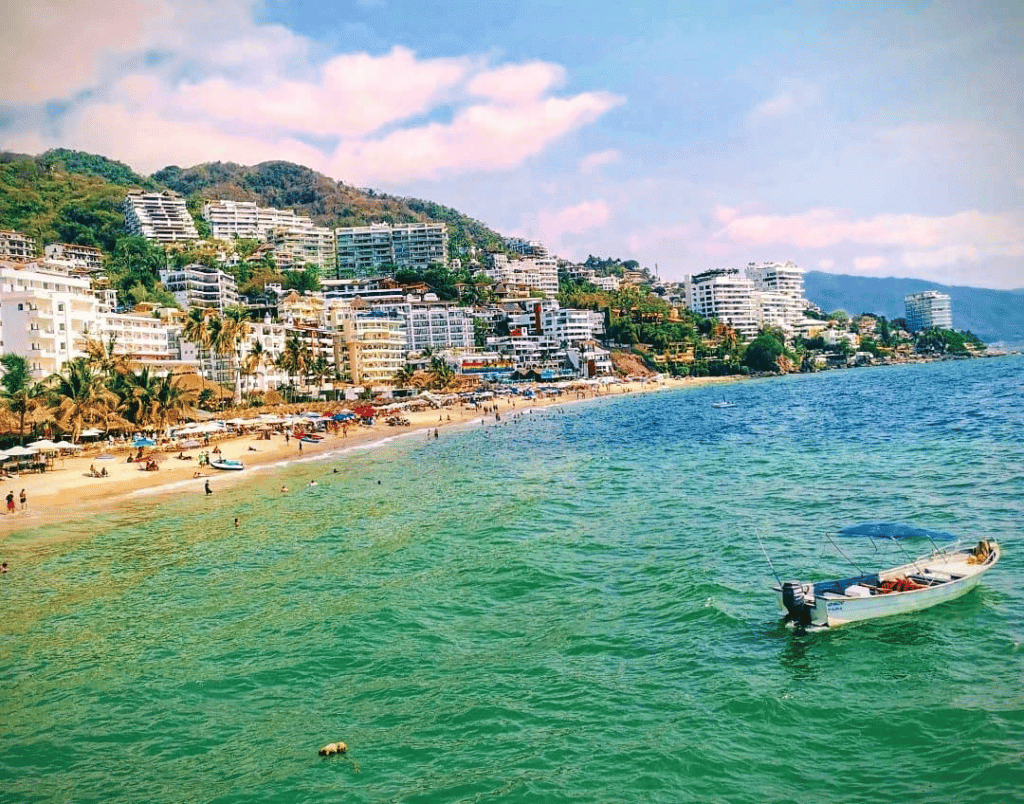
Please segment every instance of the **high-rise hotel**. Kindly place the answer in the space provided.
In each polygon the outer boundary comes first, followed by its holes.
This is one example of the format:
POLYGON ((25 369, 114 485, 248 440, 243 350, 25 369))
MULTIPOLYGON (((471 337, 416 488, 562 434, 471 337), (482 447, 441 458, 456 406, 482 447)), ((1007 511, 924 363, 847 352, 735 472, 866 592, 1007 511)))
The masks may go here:
POLYGON ((947 295, 934 290, 931 290, 905 296, 904 301, 907 326, 910 331, 915 332, 931 329, 952 329, 951 298, 947 295))

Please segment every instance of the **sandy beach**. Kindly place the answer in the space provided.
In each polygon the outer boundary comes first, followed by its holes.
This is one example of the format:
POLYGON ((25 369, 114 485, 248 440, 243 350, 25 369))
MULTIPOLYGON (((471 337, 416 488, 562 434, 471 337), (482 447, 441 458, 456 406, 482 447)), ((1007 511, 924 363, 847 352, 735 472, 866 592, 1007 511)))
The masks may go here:
POLYGON ((321 444, 302 443, 276 432, 269 441, 250 434, 211 440, 210 445, 183 451, 187 459, 179 459, 177 449, 161 454, 158 471, 144 471, 140 464, 126 460, 134 452, 125 447, 114 453, 115 459, 97 460, 97 450, 86 450, 81 456, 56 458, 52 471, 25 474, 3 479, 6 487, 0 485, 0 497, 13 491, 16 511, 8 515, 5 504, 0 519, 0 545, 12 532, 81 519, 96 511, 110 511, 130 495, 141 490, 180 489, 182 483, 196 486, 188 492, 202 496, 207 478, 213 487, 227 475, 240 480, 247 473, 224 472, 197 465, 200 453, 219 448, 223 458, 242 460, 247 469, 330 453, 340 449, 367 445, 405 432, 435 428, 440 431, 473 422, 496 423, 496 417, 556 405, 568 405, 594 398, 654 392, 717 383, 737 382, 737 377, 721 378, 693 378, 634 381, 581 392, 569 390, 559 395, 530 399, 500 397, 486 402, 487 412, 469 405, 457 404, 405 414, 411 424, 396 428, 379 421, 372 426, 349 426, 347 433, 328 433, 321 444), (91 477, 89 468, 106 469, 108 477, 91 477), (28 500, 23 511, 19 499, 23 489, 28 500))

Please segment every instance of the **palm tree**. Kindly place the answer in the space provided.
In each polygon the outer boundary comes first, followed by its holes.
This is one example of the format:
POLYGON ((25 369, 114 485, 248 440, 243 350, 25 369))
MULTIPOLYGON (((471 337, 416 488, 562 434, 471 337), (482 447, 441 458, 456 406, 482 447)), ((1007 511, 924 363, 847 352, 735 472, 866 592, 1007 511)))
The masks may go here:
POLYGON ((265 365, 272 362, 261 340, 256 340, 251 347, 249 351, 242 360, 241 365, 242 373, 251 377, 255 377, 265 365))
POLYGON ((0 380, 0 405, 18 420, 18 430, 20 442, 24 444, 25 432, 25 419, 43 406, 45 390, 42 385, 33 381, 28 366, 26 357, 9 353, 0 357, 0 364, 5 372, 0 380))
POLYGON ((250 330, 246 309, 239 305, 223 309, 223 326, 220 338, 223 353, 230 357, 234 375, 234 404, 239 404, 241 400, 241 369, 240 365, 241 345, 250 330))
POLYGON ((310 359, 310 352, 298 335, 291 335, 286 339, 284 347, 277 361, 277 365, 281 368, 291 377, 306 376, 310 359))
POLYGON ((412 385, 415 377, 415 371, 411 365, 407 364, 396 372, 393 378, 393 382, 398 386, 404 387, 408 387, 412 385))
POLYGON ((210 333, 207 321, 208 317, 207 309, 200 307, 194 306, 189 309, 181 335, 196 345, 199 362, 200 376, 203 375, 202 366, 203 350, 210 348, 210 333))
POLYGON ((430 386, 438 390, 443 390, 449 387, 455 377, 455 373, 445 360, 436 356, 431 358, 430 369, 430 386))
POLYGON ((51 375, 44 383, 49 387, 50 403, 55 410, 55 418, 59 427, 66 432, 72 432, 72 441, 76 441, 85 423, 102 423, 106 430, 111 420, 121 420, 115 413, 118 397, 106 387, 101 376, 84 357, 77 357, 65 364, 60 373, 51 375))
POLYGON ((332 374, 332 366, 330 361, 323 354, 319 354, 310 361, 308 368, 310 374, 317 382, 317 396, 319 397, 325 379, 332 374))
POLYGON ((111 380, 127 375, 131 370, 131 364, 132 356, 126 353, 122 354, 116 353, 116 346, 117 338, 116 334, 111 334, 106 344, 100 338, 93 338, 87 335, 83 349, 89 362, 111 380))

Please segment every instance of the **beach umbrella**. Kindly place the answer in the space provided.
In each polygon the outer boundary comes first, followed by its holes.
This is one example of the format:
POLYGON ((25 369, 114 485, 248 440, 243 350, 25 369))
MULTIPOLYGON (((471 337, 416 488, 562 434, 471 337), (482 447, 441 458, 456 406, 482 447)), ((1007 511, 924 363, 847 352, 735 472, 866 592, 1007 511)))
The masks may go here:
POLYGON ((56 442, 55 446, 60 449, 65 449, 78 450, 83 449, 82 445, 72 443, 65 440, 61 440, 63 441, 56 442))
POLYGON ((6 451, 7 457, 23 457, 37 454, 38 450, 30 447, 18 446, 14 446, 6 451))
POLYGON ((56 443, 48 439, 41 439, 29 444, 29 447, 39 451, 48 452, 56 451, 60 449, 56 443))

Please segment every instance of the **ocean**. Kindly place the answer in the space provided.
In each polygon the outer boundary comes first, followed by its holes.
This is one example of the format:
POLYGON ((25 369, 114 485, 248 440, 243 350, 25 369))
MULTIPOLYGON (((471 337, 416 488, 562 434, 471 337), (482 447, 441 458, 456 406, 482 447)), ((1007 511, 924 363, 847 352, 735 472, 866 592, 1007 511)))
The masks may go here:
POLYGON ((25 802, 771 802, 1004 802, 1024 799, 1024 551, 1021 544, 1024 357, 1013 356, 802 375, 599 399, 532 411, 523 402, 500 422, 397 437, 382 445, 222 480, 208 499, 191 484, 168 494, 137 495, 109 515, 63 526, 59 541, 44 532, 14 534, 0 547, 12 570, 0 579, 0 801, 25 802), (810 634, 782 626, 771 589, 774 576, 819 577, 850 568, 832 542, 854 559, 891 563, 868 542, 828 538, 850 523, 896 521, 1001 542, 1005 556, 980 587, 961 600, 920 613, 810 634), (347 756, 319 757, 320 745, 345 740, 347 756))

